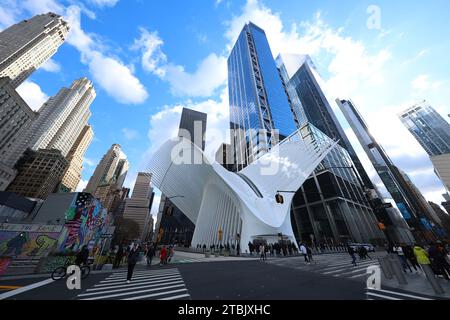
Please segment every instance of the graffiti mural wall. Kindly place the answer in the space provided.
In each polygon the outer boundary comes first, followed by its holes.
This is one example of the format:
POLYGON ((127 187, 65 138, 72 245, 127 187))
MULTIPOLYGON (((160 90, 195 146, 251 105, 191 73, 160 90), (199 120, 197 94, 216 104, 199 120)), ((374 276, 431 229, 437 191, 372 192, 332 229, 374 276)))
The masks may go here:
POLYGON ((58 243, 58 251, 77 250, 84 245, 88 245, 89 241, 99 242, 101 239, 101 235, 105 232, 110 221, 106 209, 103 208, 99 200, 95 199, 91 194, 85 193, 77 193, 66 213, 65 218, 66 222, 58 243))
POLYGON ((56 244, 62 228, 61 226, 34 225, 24 224, 0 224, 0 256, 12 257, 16 259, 37 259, 48 254, 56 244))

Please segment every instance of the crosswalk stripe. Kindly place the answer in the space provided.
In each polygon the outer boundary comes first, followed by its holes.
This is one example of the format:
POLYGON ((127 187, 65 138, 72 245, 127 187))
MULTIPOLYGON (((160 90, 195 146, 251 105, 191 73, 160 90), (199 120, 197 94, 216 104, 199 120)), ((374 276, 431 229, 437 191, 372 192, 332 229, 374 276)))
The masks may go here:
POLYGON ((359 274, 349 277, 352 278, 358 278, 364 276, 368 276, 368 274, 364 272, 364 273, 359 274))
MULTIPOLYGON (((81 294, 78 295, 78 297, 91 296, 93 296, 101 294, 117 292, 134 290, 148 288, 158 287, 164 285, 168 285, 184 283, 183 280, 178 280, 172 282, 153 284, 149 284, 131 287, 126 287, 119 289, 93 292, 81 294)), ((101 288, 104 289, 106 288, 101 288)))
MULTIPOLYGON (((132 282, 133 284, 149 282, 162 279, 163 280, 171 280, 182 277, 180 276, 182 275, 175 275, 173 276, 161 278, 150 278, 136 279, 132 280, 132 282)), ((125 279, 121 281, 117 281, 113 283, 110 282, 106 283, 100 283, 95 285, 95 287, 107 286, 118 285, 121 283, 126 282, 126 280, 125 279)))
MULTIPOLYGON (((168 272, 170 273, 150 274, 139 274, 133 273, 133 278, 142 277, 149 277, 149 276, 153 277, 157 277, 176 274, 179 272, 168 272)), ((106 280, 110 280, 123 279, 127 277, 127 274, 123 274, 125 275, 115 276, 110 276, 105 279, 106 280)))
POLYGON ((187 291, 187 289, 178 289, 180 290, 175 290, 164 292, 152 294, 141 296, 129 298, 123 299, 121 300, 136 300, 148 298, 152 297, 159 296, 167 294, 177 293, 180 292, 187 291))
MULTIPOLYGON (((323 274, 330 274, 338 272, 345 270, 347 270, 349 267, 354 268, 354 266, 350 264, 349 265, 345 267, 341 266, 337 267, 329 267, 318 270, 320 272, 323 274), (328 272, 321 272, 323 271, 327 270, 326 271, 328 272)), ((359 266, 368 266, 376 264, 376 262, 367 262, 363 263, 360 263, 359 266)), ((355 266, 358 267, 358 266, 359 265, 355 266)))
MULTIPOLYGON (((185 287, 184 283, 182 284, 175 285, 164 287, 162 287, 149 289, 137 291, 122 293, 115 294, 89 298, 85 299, 80 299, 83 300, 95 300, 106 299, 124 296, 136 294, 149 292, 158 291, 175 288, 180 287, 185 287)), ((163 293, 160 294, 164 294, 164 291, 163 293)), ((186 290, 188 289, 183 289, 186 290)), ((133 300, 135 299, 130 299, 133 300)))
POLYGON ((107 289, 112 288, 125 287, 140 286, 149 283, 149 284, 158 283, 162 283, 179 280, 183 280, 182 279, 181 277, 173 277, 173 278, 161 280, 153 281, 155 280, 150 280, 134 282, 127 284, 129 283, 111 285, 101 286, 97 286, 93 288, 85 290, 88 291, 95 291, 107 289))
POLYGON ((363 268, 354 269, 354 270, 346 272, 341 273, 334 275, 334 277, 338 277, 348 274, 358 273, 362 271, 364 271, 364 273, 367 269, 367 267, 363 267, 363 268))
POLYGON ((380 292, 393 294, 406 297, 418 299, 423 300, 431 300, 433 299, 418 296, 414 295, 407 294, 393 291, 385 290, 381 289, 377 289, 376 292, 380 292))
MULTIPOLYGON (((164 274, 172 272, 175 272, 174 269, 167 269, 167 270, 149 271, 139 271, 133 272, 133 275, 157 275, 164 274)), ((110 277, 119 277, 126 276, 127 274, 127 272, 122 272, 118 273, 114 273, 109 276, 110 277)))
POLYGON ((396 298, 384 295, 372 293, 373 292, 367 292, 367 295, 383 298, 385 298, 391 300, 404 300, 402 299, 396 298))
MULTIPOLYGON (((179 275, 178 271, 177 273, 166 274, 162 275, 143 276, 133 276, 132 279, 136 280, 141 279, 156 278, 160 278, 172 276, 179 275)), ((126 281, 126 277, 120 277, 122 278, 106 279, 99 282, 101 283, 105 283, 112 282, 110 283, 116 282, 120 282, 124 280, 125 279, 126 281)))
POLYGON ((165 298, 157 299, 160 300, 174 300, 187 297, 191 297, 190 296, 189 294, 181 294, 183 295, 179 295, 165 298))

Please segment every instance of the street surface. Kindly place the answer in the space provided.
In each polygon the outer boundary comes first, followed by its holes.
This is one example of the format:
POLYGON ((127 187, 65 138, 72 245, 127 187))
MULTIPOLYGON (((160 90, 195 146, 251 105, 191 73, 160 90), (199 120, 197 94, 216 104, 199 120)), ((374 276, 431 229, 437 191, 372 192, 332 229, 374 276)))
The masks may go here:
POLYGON ((126 284, 126 270, 122 268, 108 273, 91 273, 87 279, 82 280, 82 290, 67 290, 66 280, 54 281, 45 277, 29 279, 4 280, 0 282, 0 286, 4 288, 0 293, 0 299, 67 300, 153 300, 219 300, 307 300, 311 299, 328 300, 426 300, 434 297, 384 287, 380 290, 366 290, 366 270, 369 265, 378 264, 376 258, 379 254, 371 254, 372 260, 358 260, 358 265, 353 268, 349 254, 329 254, 314 257, 314 263, 305 264, 303 257, 269 258, 264 262, 256 258, 223 257, 217 258, 213 257, 207 258, 198 254, 182 252, 176 252, 173 262, 163 267, 159 266, 156 258, 150 269, 143 262, 136 266, 134 275, 130 284, 126 284))

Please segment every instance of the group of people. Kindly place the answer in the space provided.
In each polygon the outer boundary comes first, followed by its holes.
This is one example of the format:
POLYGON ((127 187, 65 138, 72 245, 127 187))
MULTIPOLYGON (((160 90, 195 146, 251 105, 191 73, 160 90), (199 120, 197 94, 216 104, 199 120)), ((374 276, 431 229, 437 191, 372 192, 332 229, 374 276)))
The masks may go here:
POLYGON ((289 243, 281 243, 283 244, 277 243, 270 244, 260 243, 255 243, 249 242, 248 245, 250 255, 257 254, 255 255, 260 255, 261 259, 264 257, 264 260, 267 256, 268 253, 272 256, 291 256, 297 254, 298 250, 295 244, 289 243))
MULTIPOLYGON (((210 253, 211 252, 217 252, 221 253, 225 250, 229 252, 234 251, 236 251, 237 256, 238 255, 240 254, 240 248, 239 244, 235 245, 236 244, 225 243, 227 244, 213 244, 209 246, 210 253)), ((206 253, 207 249, 207 245, 205 244, 202 245, 198 243, 196 248, 199 250, 202 249, 202 253, 206 253)))
POLYGON ((443 276, 446 280, 450 280, 450 266, 449 251, 443 243, 439 241, 435 243, 430 243, 427 247, 416 244, 412 246, 404 244, 395 244, 391 247, 389 247, 388 253, 395 253, 400 259, 404 272, 407 272, 407 268, 412 274, 414 268, 414 272, 421 273, 424 265, 430 266, 434 274, 443 276))
POLYGON ((356 254, 358 254, 360 258, 360 260, 364 260, 368 258, 368 259, 372 260, 372 258, 368 255, 368 251, 366 247, 364 245, 360 246, 357 246, 355 249, 353 246, 349 245, 347 246, 347 250, 352 259, 352 263, 355 267, 357 264, 356 259, 356 254))

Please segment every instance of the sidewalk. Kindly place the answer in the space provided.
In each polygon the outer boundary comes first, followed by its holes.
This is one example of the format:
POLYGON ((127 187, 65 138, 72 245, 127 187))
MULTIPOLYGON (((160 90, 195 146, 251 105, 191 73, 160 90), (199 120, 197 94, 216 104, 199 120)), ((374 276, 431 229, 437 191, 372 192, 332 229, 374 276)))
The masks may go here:
POLYGON ((437 280, 446 293, 443 294, 436 294, 433 289, 431 285, 424 274, 406 273, 405 276, 408 283, 405 285, 399 285, 399 284, 395 276, 390 280, 386 278, 383 272, 381 272, 381 278, 382 288, 389 287, 395 289, 400 289, 406 291, 419 294, 431 296, 442 298, 450 299, 450 281, 440 278, 437 280))

